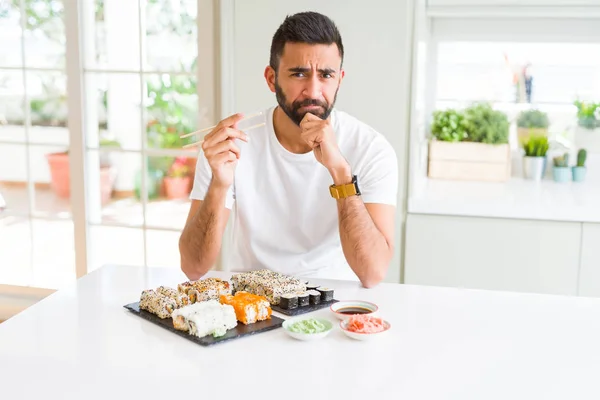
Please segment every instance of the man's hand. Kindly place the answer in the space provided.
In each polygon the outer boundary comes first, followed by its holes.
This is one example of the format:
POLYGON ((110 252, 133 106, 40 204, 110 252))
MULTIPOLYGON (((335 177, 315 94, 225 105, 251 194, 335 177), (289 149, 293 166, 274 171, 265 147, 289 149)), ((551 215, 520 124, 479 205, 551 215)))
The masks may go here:
POLYGON ((329 120, 323 120, 311 113, 307 113, 300 124, 302 131, 301 137, 313 150, 315 156, 318 162, 325 166, 333 177, 335 184, 349 183, 352 179, 350 166, 347 161, 341 153, 338 147, 334 131, 329 120))
POLYGON ((213 184, 219 187, 228 187, 232 185, 236 166, 241 154, 239 147, 233 142, 236 138, 248 142, 247 135, 241 131, 236 129, 236 124, 244 117, 240 114, 234 114, 218 123, 210 133, 206 135, 202 144, 202 149, 212 171, 213 179, 213 184))

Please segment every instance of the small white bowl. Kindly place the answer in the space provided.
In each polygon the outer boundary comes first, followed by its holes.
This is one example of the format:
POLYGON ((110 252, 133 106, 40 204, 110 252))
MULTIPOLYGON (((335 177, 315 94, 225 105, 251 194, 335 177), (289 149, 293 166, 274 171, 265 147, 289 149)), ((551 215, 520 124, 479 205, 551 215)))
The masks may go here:
POLYGON ((375 316, 378 310, 378 306, 376 304, 364 301, 356 300, 351 300, 349 301, 341 301, 333 303, 330 307, 330 309, 339 320, 345 320, 349 318, 352 314, 345 314, 339 311, 343 310, 342 309, 355 307, 356 308, 362 308, 371 311, 362 314, 365 315, 375 316))
POLYGON ((383 331, 374 333, 360 333, 354 332, 347 330, 348 321, 343 319, 340 323, 340 327, 343 332, 349 337, 356 340, 365 341, 381 335, 387 333, 391 328, 391 324, 387 321, 383 319, 383 323, 385 328, 383 331))
POLYGON ((326 337, 333 329, 333 323, 327 319, 317 318, 292 318, 284 321, 282 325, 283 328, 286 333, 293 338, 298 340, 307 341, 319 339, 326 337), (293 332, 289 330, 290 325, 305 319, 315 319, 322 323, 326 326, 326 330, 322 332, 311 334, 302 333, 298 332, 293 332))

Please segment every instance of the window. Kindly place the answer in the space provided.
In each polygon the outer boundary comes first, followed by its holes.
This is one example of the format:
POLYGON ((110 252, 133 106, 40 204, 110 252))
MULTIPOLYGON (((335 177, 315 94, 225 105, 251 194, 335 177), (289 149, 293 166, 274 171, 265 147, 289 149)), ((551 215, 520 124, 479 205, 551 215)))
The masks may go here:
MULTIPOLYGON (((196 161, 196 151, 181 148, 194 138, 180 139, 180 135, 214 123, 211 105, 215 100, 208 88, 201 92, 198 86, 198 48, 212 49, 212 43, 199 44, 198 27, 204 17, 198 18, 198 0, 86 0, 79 2, 80 24, 68 14, 63 0, 11 0, 0 4, 0 121, 0 193, 6 202, 6 209, 0 212, 0 284, 56 288, 75 279, 79 270, 90 271, 106 263, 179 267, 178 239, 189 209, 189 198, 196 161), (70 190, 70 161, 82 159, 73 155, 82 155, 83 164, 75 166, 76 172, 84 171, 85 193, 76 202, 70 190), (76 133, 68 122, 73 115, 84 115, 85 152, 70 143, 76 133), (74 75, 81 76, 83 95, 81 102, 68 97, 67 84, 74 75), (87 243, 75 246, 76 226, 84 223, 87 243), (83 53, 68 52, 66 38, 78 37, 83 53), (86 254, 87 264, 76 268, 77 253, 86 254)), ((204 57, 212 61, 211 49, 204 57)))

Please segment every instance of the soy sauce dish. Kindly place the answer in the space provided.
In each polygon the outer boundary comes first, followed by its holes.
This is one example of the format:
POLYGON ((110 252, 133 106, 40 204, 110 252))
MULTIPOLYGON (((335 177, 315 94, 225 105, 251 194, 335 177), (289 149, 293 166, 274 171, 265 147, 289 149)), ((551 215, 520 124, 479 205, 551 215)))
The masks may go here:
POLYGON ((340 301, 335 303, 330 306, 330 309, 338 319, 343 320, 347 319, 353 315, 368 315, 372 316, 376 315, 378 310, 378 306, 373 303, 362 301, 354 300, 356 301, 340 301))

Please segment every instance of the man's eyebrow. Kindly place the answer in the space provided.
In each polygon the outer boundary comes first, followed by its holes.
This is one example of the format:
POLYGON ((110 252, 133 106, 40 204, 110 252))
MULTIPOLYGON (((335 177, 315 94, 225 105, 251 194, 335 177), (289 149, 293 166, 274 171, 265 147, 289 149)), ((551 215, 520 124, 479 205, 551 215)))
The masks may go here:
MULTIPOLYGON (((289 72, 300 73, 305 73, 310 72, 310 68, 306 67, 294 67, 288 69, 289 72)), ((324 74, 332 74, 336 72, 334 69, 330 68, 325 68, 321 69, 318 69, 318 72, 324 74)))

